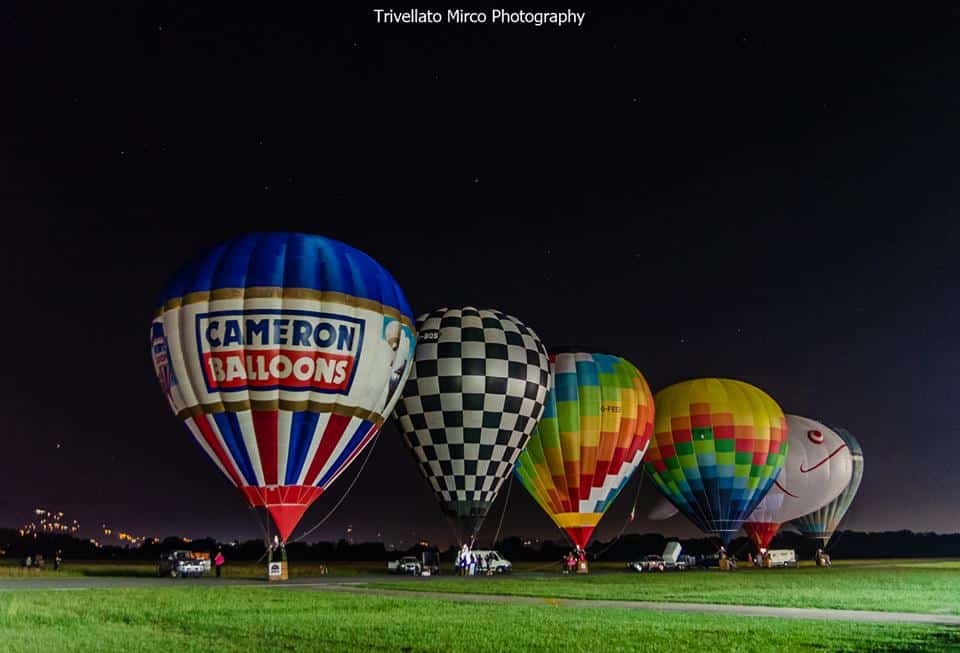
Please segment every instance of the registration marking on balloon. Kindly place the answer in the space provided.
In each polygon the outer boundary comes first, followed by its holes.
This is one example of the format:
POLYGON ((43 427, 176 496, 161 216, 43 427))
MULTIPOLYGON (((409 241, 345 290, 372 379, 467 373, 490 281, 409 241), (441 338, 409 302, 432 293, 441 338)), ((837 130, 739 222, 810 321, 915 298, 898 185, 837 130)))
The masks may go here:
POLYGON ((208 391, 281 390, 308 390, 324 393, 349 394, 362 348, 365 321, 333 313, 302 310, 261 310, 247 310, 218 311, 198 314, 195 319, 199 353, 208 391))

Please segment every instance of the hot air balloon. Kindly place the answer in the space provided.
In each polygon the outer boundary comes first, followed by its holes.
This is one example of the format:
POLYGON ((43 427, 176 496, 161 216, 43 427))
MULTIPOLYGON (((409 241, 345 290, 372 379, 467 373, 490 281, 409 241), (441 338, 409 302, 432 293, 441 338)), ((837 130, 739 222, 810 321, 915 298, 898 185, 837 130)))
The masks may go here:
POLYGON ((764 553, 781 524, 809 513, 828 503, 838 496, 850 482, 853 465, 851 453, 847 445, 838 433, 819 422, 808 418, 786 414, 789 450, 783 467, 773 486, 744 523, 743 527, 760 553, 764 553))
POLYGON ((324 492, 374 437, 395 403, 409 370, 414 344, 412 314, 400 288, 387 271, 366 254, 329 238, 297 233, 257 233, 221 243, 183 268, 167 285, 151 328, 154 369, 173 412, 181 418, 200 446, 253 507, 264 507, 285 542, 307 508, 324 492))
POLYGON ((526 448, 516 462, 515 473, 523 485, 559 528, 563 528, 577 547, 585 548, 597 524, 639 465, 649 443, 653 427, 654 404, 650 389, 641 373, 629 362, 617 356, 576 351, 551 355, 552 388, 547 397, 543 415, 526 448))
POLYGON ((773 483, 783 464, 787 451, 787 431, 784 415, 774 400, 762 390, 743 382, 725 379, 708 378, 682 382, 663 389, 655 396, 656 412, 654 432, 646 459, 647 472, 664 495, 703 532, 719 537, 726 546, 773 483))
POLYGON ((679 512, 675 506, 665 497, 661 496, 648 512, 647 519, 654 521, 661 521, 669 519, 676 515, 679 512))
POLYGON ((458 543, 472 543, 505 478, 510 474, 515 460, 525 446, 541 414, 550 381, 546 349, 533 331, 515 318, 493 309, 441 308, 418 318, 419 338, 414 366, 394 412, 406 443, 440 503, 442 511, 453 522, 458 543))
POLYGON ((841 428, 834 429, 846 444, 852 459, 852 470, 850 481, 837 497, 825 505, 805 515, 793 520, 792 524, 802 533, 808 537, 820 540, 821 544, 825 547, 843 519, 855 497, 861 482, 863 473, 863 452, 857 439, 848 431, 841 428))

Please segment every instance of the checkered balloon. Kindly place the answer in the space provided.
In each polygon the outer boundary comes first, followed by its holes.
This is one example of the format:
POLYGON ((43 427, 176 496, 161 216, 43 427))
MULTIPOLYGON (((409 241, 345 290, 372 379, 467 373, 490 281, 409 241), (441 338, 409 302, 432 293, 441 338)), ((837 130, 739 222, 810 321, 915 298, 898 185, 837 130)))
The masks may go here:
POLYGON ((493 309, 458 308, 441 308, 418 318, 418 340, 414 366, 394 411, 405 441, 435 493, 445 515, 453 521, 460 542, 473 541, 505 478, 511 473, 516 459, 524 448, 541 415, 551 379, 546 349, 536 334, 517 319, 493 309))

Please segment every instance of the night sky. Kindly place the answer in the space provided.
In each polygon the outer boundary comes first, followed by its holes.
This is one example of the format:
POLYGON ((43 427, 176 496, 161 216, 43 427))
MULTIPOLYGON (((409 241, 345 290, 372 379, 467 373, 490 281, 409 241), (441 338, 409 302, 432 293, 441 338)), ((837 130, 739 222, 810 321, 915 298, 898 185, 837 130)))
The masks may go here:
MULTIPOLYGON (((849 12, 832 5, 652 3, 634 13, 589 12, 582 27, 378 26, 368 11, 276 13, 261 3, 255 12, 122 3, 114 8, 20 2, 0 9, 4 99, 0 106, 0 260, 6 282, 6 305, 0 325, 3 343, 0 526, 18 526, 37 505, 76 515, 88 534, 99 520, 136 533, 255 538, 259 528, 240 498, 169 410, 151 370, 148 333, 155 300, 168 276, 205 247, 250 230, 299 230, 331 236, 371 254, 398 279, 417 315, 442 305, 494 307, 515 315, 536 330, 547 346, 579 343, 627 357, 656 389, 698 375, 734 377, 759 385, 788 411, 851 429, 865 450, 865 477, 846 526, 866 530, 960 531, 957 417, 959 230, 960 13, 902 3, 849 12)), ((314 539, 336 539, 352 524, 355 538, 408 544, 418 537, 449 539, 449 530, 394 425, 388 424, 350 496, 314 539)), ((561 537, 518 483, 513 486, 502 534, 561 537)), ((620 531, 637 489, 633 480, 601 523, 596 536, 607 539, 620 531)), ((327 513, 354 476, 349 470, 302 520, 309 527, 327 513)), ((627 530, 694 534, 681 516, 661 524, 638 519, 627 530)), ((491 537, 499 519, 504 490, 481 535, 491 537)), ((657 492, 645 484, 637 514, 645 515, 657 492)))

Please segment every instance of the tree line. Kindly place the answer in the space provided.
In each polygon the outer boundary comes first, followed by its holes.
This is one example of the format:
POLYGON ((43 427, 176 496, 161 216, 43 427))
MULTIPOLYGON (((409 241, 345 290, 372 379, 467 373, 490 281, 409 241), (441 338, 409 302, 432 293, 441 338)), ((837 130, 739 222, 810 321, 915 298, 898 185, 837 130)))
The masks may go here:
MULTIPOLYGON (((212 538, 187 540, 173 536, 136 546, 98 546, 89 541, 68 535, 43 534, 22 536, 15 529, 0 529, 0 554, 7 559, 19 559, 40 554, 50 559, 59 550, 66 559, 89 560, 155 561, 164 554, 177 549, 211 552, 221 548, 234 560, 254 561, 264 557, 265 546, 262 540, 219 542, 212 538)), ((835 535, 827 549, 835 558, 960 557, 960 534, 918 533, 903 530, 882 532, 841 531, 835 535)), ((717 553, 718 541, 710 538, 674 538, 655 533, 625 535, 611 542, 594 542, 587 548, 591 560, 624 561, 635 560, 645 555, 662 553, 667 541, 680 541, 684 553, 700 555, 717 553)), ((417 545, 405 550, 388 549, 383 542, 351 542, 341 540, 336 542, 291 543, 287 545, 288 559, 295 560, 337 561, 386 561, 405 555, 419 555, 424 549, 437 550, 433 547, 417 545)), ((515 535, 498 541, 495 548, 508 559, 516 561, 557 561, 572 548, 567 542, 550 540, 531 542, 515 535)), ((779 533, 770 548, 795 549, 801 558, 812 558, 818 543, 790 531, 779 533)), ((752 551, 749 541, 741 537, 732 541, 727 551, 742 558, 752 551)), ((451 546, 440 551, 441 557, 453 559, 457 547, 451 546)))

